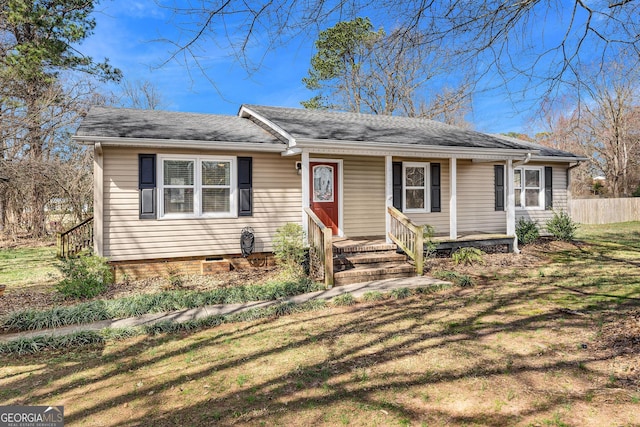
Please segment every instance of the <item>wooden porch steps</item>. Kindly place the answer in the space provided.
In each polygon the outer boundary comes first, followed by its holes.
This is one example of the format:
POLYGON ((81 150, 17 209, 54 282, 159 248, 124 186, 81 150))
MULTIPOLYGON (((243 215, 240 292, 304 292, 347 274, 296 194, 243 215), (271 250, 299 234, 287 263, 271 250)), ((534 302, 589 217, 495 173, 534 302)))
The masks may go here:
POLYGON ((415 275, 415 269, 413 265, 407 262, 407 256, 396 252, 396 245, 378 241, 339 241, 334 244, 333 254, 334 270, 334 285, 343 285, 383 279, 409 277, 415 275))

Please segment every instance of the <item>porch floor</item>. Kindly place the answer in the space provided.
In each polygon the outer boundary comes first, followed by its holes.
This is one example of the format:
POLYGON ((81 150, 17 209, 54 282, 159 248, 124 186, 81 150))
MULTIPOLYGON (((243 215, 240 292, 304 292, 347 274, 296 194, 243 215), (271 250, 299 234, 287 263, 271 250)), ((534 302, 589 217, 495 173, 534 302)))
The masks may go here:
POLYGON ((435 250, 448 250, 453 251, 463 247, 477 247, 490 246, 507 245, 509 252, 514 252, 515 248, 514 245, 514 236, 510 236, 506 234, 494 233, 489 233, 478 231, 470 231, 466 232, 458 233, 457 238, 453 239, 447 234, 438 235, 434 236, 433 240, 437 245, 435 250))
MULTIPOLYGON (((437 246, 437 250, 448 250, 457 249, 461 247, 476 247, 500 245, 507 245, 510 251, 514 250, 513 244, 514 236, 510 236, 506 234, 494 233, 488 233, 480 231, 470 231, 468 232, 459 232, 456 239, 451 239, 449 235, 444 233, 435 235, 433 239, 437 246)), ((395 249, 396 245, 392 243, 387 243, 384 236, 363 236, 350 238, 338 237, 334 237, 332 242, 334 253, 347 253, 358 252, 362 250, 376 250, 381 251, 395 249)))
POLYGON ((387 242, 384 236, 364 236, 362 237, 345 238, 343 237, 333 237, 332 241, 333 245, 333 250, 335 254, 344 253, 349 253, 365 251, 378 251, 395 250, 397 245, 387 242))

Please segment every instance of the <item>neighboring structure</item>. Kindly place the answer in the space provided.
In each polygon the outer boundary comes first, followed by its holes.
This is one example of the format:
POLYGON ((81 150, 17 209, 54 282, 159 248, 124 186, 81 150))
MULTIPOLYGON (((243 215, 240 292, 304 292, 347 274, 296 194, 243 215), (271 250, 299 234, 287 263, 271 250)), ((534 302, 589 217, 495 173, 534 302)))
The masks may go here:
POLYGON ((95 147, 94 251, 117 264, 139 265, 146 270, 175 258, 198 269, 204 262, 240 255, 240 233, 248 225, 255 231, 255 253, 269 253, 275 230, 289 221, 308 227, 308 212, 313 212, 337 236, 349 238, 368 236, 388 236, 392 226, 393 205, 415 224, 431 224, 439 234, 456 241, 462 234, 491 233, 514 237, 517 217, 526 216, 541 222, 550 217, 551 211, 567 209, 568 170, 582 159, 573 154, 506 137, 489 135, 423 119, 244 105, 237 116, 228 116, 92 107, 73 139, 95 147))

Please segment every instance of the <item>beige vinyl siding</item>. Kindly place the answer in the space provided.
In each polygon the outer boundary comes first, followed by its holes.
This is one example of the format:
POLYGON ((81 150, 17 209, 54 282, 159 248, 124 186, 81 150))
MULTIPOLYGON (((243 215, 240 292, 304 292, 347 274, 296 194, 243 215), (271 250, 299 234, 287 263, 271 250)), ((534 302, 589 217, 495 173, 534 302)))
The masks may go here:
POLYGON ((568 205, 567 172, 567 165, 546 164, 534 162, 530 162, 525 166, 551 166, 553 179, 552 185, 553 199, 553 210, 531 209, 522 209, 516 208, 516 221, 520 218, 530 219, 537 222, 544 235, 546 231, 545 223, 553 217, 553 211, 568 211, 568 205))
POLYGON ((379 236, 384 236, 386 223, 385 210, 385 158, 372 156, 346 156, 319 154, 310 153, 311 162, 315 159, 342 159, 343 205, 343 231, 346 237, 379 236))
POLYGON ((344 200, 343 198, 344 213, 343 218, 345 235, 349 237, 366 236, 384 236, 386 224, 385 183, 385 158, 368 156, 359 157, 345 156, 343 160, 344 171, 343 176, 344 200))
POLYGON ((441 166, 441 212, 415 213, 405 213, 413 222, 419 225, 427 224, 433 226, 436 234, 445 234, 449 233, 449 221, 450 179, 450 174, 449 159, 410 158, 394 158, 394 161, 411 162, 418 162, 439 163, 441 166))
POLYGON ((495 211, 495 186, 494 165, 505 163, 473 162, 469 160, 457 160, 457 167, 457 228, 458 232, 471 232, 506 233, 506 211, 495 211))
MULTIPOLYGON (((247 217, 213 219, 207 218, 140 220, 138 216, 138 153, 174 154, 197 154, 183 151, 111 148, 104 148, 104 173, 103 177, 104 193, 104 255, 115 261, 197 256, 211 256, 240 253, 239 239, 242 227, 251 226, 255 232, 255 252, 271 251, 271 241, 276 229, 287 222, 301 223, 301 180, 295 169, 296 158, 287 158, 275 153, 242 153, 253 158, 253 216, 247 217)), ((196 152, 202 155, 236 155, 228 152, 196 152)))

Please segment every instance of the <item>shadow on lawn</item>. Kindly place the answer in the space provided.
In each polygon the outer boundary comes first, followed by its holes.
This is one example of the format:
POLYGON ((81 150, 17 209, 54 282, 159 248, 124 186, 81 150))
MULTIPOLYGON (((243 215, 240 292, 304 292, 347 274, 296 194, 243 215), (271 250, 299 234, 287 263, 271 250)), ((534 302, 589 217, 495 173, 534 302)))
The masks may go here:
MULTIPOLYGON (((483 317, 502 312, 531 298, 545 298, 550 291, 526 286, 520 290, 498 298, 470 315, 432 331, 424 332, 423 324, 416 320, 433 317, 446 320, 455 309, 473 293, 458 290, 435 296, 412 299, 409 305, 407 301, 389 302, 351 310, 355 312, 366 310, 367 316, 355 322, 341 322, 342 313, 314 313, 312 318, 328 320, 335 323, 335 327, 284 345, 273 345, 267 349, 258 349, 238 359, 209 363, 196 373, 183 376, 177 374, 171 379, 155 385, 123 393, 113 399, 102 401, 80 412, 70 414, 64 418, 69 423, 80 422, 111 408, 127 404, 145 395, 146 406, 157 409, 139 419, 129 420, 122 425, 140 424, 169 425, 206 424, 208 420, 224 424, 238 422, 258 422, 264 414, 264 407, 270 415, 282 411, 290 412, 345 401, 387 411, 402 419, 421 420, 426 415, 376 397, 372 390, 389 389, 404 389, 417 386, 452 383, 469 376, 489 378, 499 375, 529 372, 546 372, 562 369, 576 370, 578 365, 602 359, 588 352, 583 352, 577 362, 553 361, 541 365, 528 363, 527 358, 515 353, 507 353, 497 360, 480 360, 465 369, 453 367, 435 375, 408 375, 403 372, 387 375, 379 385, 364 383, 353 375, 354 370, 363 369, 398 360, 410 354, 424 353, 456 343, 471 348, 484 338, 503 332, 519 332, 534 331, 563 321, 565 327, 588 328, 593 327, 593 320, 583 317, 570 316, 558 309, 501 323, 488 325, 477 322, 483 317), (341 337, 361 333, 373 334, 372 340, 331 354, 330 360, 305 366, 303 370, 293 370, 264 382, 254 382, 250 388, 235 391, 218 398, 164 413, 162 392, 175 387, 187 387, 189 383, 231 368, 242 368, 260 359, 271 358, 318 341, 330 344, 341 337), (401 331, 387 330, 388 325, 408 320, 416 321, 414 326, 401 331), (300 389, 323 388, 323 396, 299 396, 300 389), (385 351, 372 351, 382 344, 385 351)), ((51 382, 77 373, 80 368, 88 370, 116 363, 88 381, 98 388, 100 382, 125 372, 138 372, 176 356, 195 350, 215 348, 228 339, 240 340, 270 329, 276 334, 280 328, 298 323, 296 316, 284 320, 285 325, 268 320, 251 323, 231 332, 219 334, 213 328, 203 340, 153 357, 137 358, 151 348, 159 349, 175 340, 176 336, 146 337, 121 352, 99 358, 100 349, 92 350, 93 357, 77 356, 78 361, 63 370, 54 363, 25 379, 8 380, 7 388, 22 389, 34 383, 51 382), (123 358, 130 359, 129 363, 117 364, 123 358)), ((573 400, 585 400, 585 395, 570 392, 559 401, 552 396, 517 416, 502 414, 483 415, 479 418, 430 413, 429 417, 445 417, 455 423, 481 422, 490 425, 512 424, 522 416, 550 411, 573 400)), ((59 395, 89 385, 86 378, 78 378, 55 392, 59 395)), ((40 401, 48 397, 34 392, 31 400, 40 401)), ((592 306, 590 310, 597 311, 600 307, 592 306)))
MULTIPOLYGON (((546 374, 560 371, 596 377, 603 375, 586 367, 589 363, 609 360, 618 356, 615 351, 595 352, 580 347, 579 337, 568 347, 547 346, 539 355, 523 353, 514 348, 495 347, 499 352, 486 351, 486 346, 504 334, 522 336, 542 330, 578 330, 595 336, 603 319, 613 320, 624 317, 627 310, 638 309, 638 298, 604 293, 595 294, 559 283, 558 277, 521 278, 522 284, 503 287, 496 295, 496 285, 452 290, 402 300, 363 304, 350 308, 327 310, 216 328, 187 334, 133 338, 130 346, 115 353, 103 354, 105 349, 100 347, 76 353, 29 357, 7 361, 6 365, 31 366, 30 373, 0 378, 4 390, 32 390, 30 398, 22 404, 35 404, 67 394, 88 393, 115 388, 105 383, 114 376, 132 374, 126 382, 134 382, 142 372, 149 375, 175 358, 196 352, 219 357, 171 374, 161 381, 133 389, 124 387, 114 397, 90 404, 80 411, 68 411, 65 420, 70 424, 88 422, 115 407, 121 408, 144 401, 144 414, 114 425, 218 425, 258 423, 285 414, 290 420, 299 412, 307 424, 327 423, 325 411, 312 411, 346 402, 379 415, 384 411, 397 419, 410 421, 445 420, 451 424, 513 425, 528 417, 552 413, 576 402, 590 402, 590 396, 583 392, 546 393, 516 414, 494 412, 467 416, 441 409, 424 411, 383 397, 385 391, 416 389, 433 385, 455 387, 460 380, 471 378, 490 381, 505 375, 512 376, 525 387, 531 374, 546 374), (288 358, 289 354, 313 349, 318 342, 330 350, 322 361, 295 366, 293 362, 284 373, 252 379, 246 387, 212 394, 208 401, 199 396, 191 402, 181 395, 183 406, 167 410, 167 391, 181 389, 229 370, 250 371, 259 363, 288 358), (567 290, 584 299, 579 309, 584 315, 577 316, 552 303, 540 307, 532 301, 552 301, 567 290), (412 358, 424 360, 425 366, 417 371, 393 369, 369 375, 367 371, 412 358), (244 349, 227 357, 221 353, 229 342, 243 343, 269 333, 270 342, 244 349), (451 352, 451 364, 433 370, 427 363, 444 350, 451 352), (65 385, 51 393, 37 391, 38 386, 64 380, 65 385), (281 333, 294 330, 298 332, 285 343, 281 333), (300 327, 317 324, 322 327, 300 333, 300 327), (359 337, 353 344, 345 345, 351 336, 359 337), (536 313, 523 314, 528 306, 536 313), (81 371, 98 373, 83 377, 81 371), (612 302, 617 309, 611 314, 612 302)), ((623 281, 638 284, 637 272, 626 261, 609 258, 608 262, 626 264, 628 270, 619 272, 623 281)), ((592 256, 582 256, 578 250, 568 262, 593 262, 592 256)))

